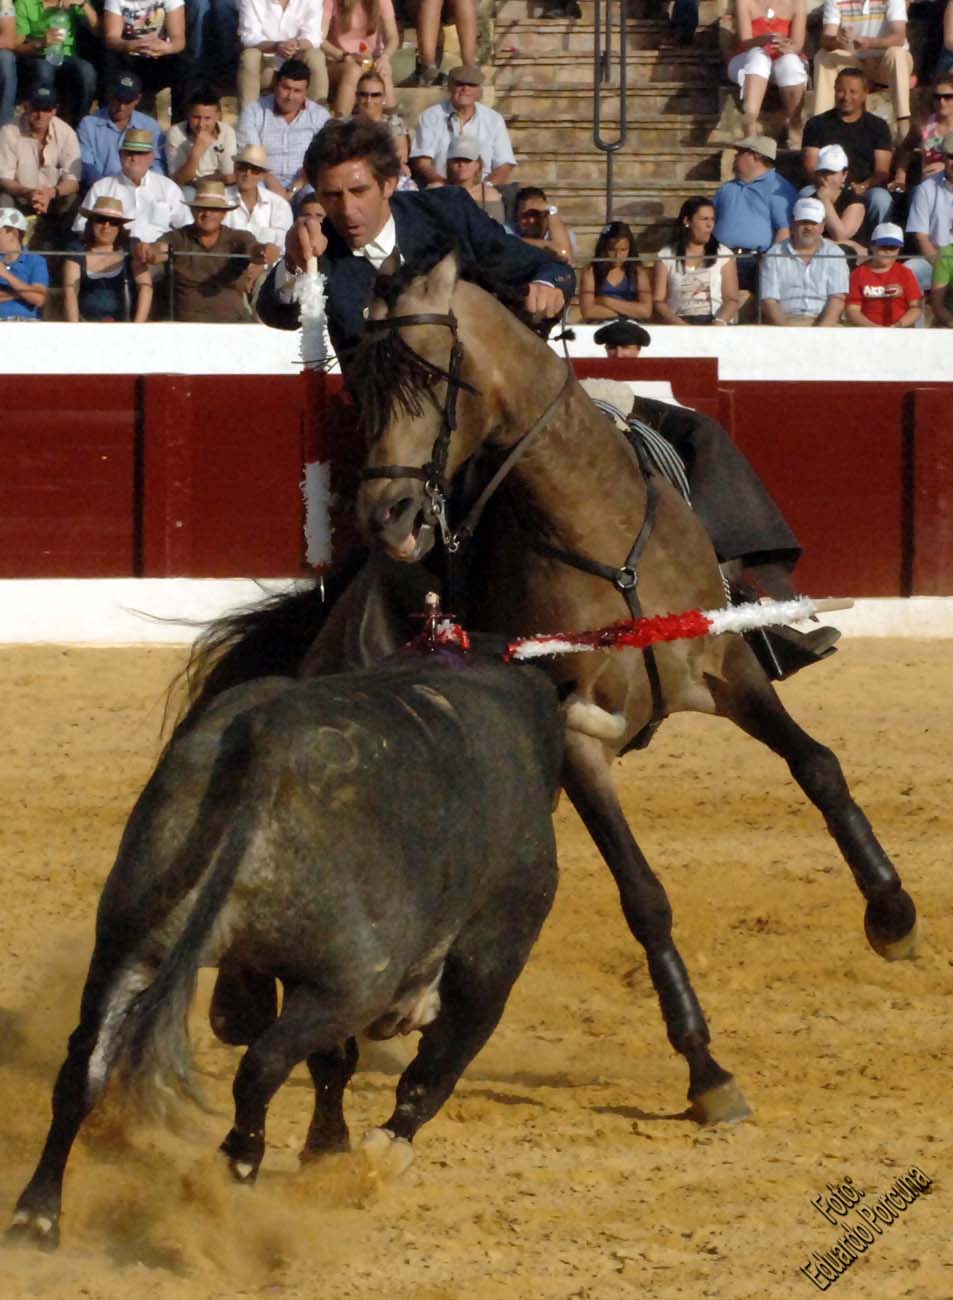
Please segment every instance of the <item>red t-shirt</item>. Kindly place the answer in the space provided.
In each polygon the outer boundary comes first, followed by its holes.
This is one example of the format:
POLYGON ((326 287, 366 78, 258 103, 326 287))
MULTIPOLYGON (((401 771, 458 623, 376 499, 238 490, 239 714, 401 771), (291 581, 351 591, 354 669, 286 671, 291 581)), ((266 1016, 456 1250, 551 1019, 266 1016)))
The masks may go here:
POLYGON ((879 326, 890 326, 900 319, 911 305, 922 300, 923 295, 915 275, 905 264, 896 263, 884 272, 876 272, 866 264, 858 267, 851 273, 847 304, 861 307, 863 315, 879 326))

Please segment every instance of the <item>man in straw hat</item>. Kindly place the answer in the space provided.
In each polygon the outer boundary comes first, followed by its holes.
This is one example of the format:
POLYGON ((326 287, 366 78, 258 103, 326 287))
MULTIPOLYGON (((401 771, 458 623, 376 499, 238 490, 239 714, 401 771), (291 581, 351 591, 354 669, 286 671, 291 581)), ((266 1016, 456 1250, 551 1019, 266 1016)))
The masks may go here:
POLYGON ((228 198, 236 205, 227 215, 224 223, 227 228, 249 231, 258 242, 265 246, 265 261, 270 264, 284 251, 286 234, 293 224, 292 206, 282 197, 269 188, 266 181, 270 169, 266 152, 261 145, 246 145, 235 157, 236 184, 227 189, 228 198))
POLYGON ((246 323, 252 319, 246 296, 257 278, 263 259, 263 250, 250 231, 225 227, 226 215, 237 208, 221 180, 198 181, 194 198, 190 202, 192 221, 188 225, 166 232, 158 242, 142 252, 146 259, 160 262, 169 259, 171 319, 195 323, 246 323))
MULTIPOLYGON (((125 214, 131 218, 130 237, 149 244, 170 228, 183 226, 191 222, 191 214, 183 199, 182 190, 172 181, 151 169, 155 159, 153 134, 149 129, 129 128, 121 140, 119 153, 121 171, 118 176, 104 177, 92 185, 84 198, 84 208, 91 209, 101 195, 120 198, 125 214)), ((79 214, 72 229, 79 234, 84 230, 87 218, 79 214)))
POLYGON ((738 141, 734 146, 733 178, 717 190, 714 199, 716 218, 714 237, 739 256, 738 275, 740 288, 755 290, 757 281, 757 255, 789 236, 791 212, 797 196, 793 186, 775 171, 777 141, 765 136, 753 136, 738 141))
POLYGON ((423 186, 445 182, 447 153, 450 142, 455 136, 465 135, 477 141, 489 182, 499 187, 510 180, 516 162, 505 121, 500 113, 480 103, 484 78, 482 71, 478 66, 465 64, 454 68, 449 74, 448 95, 446 99, 424 110, 419 116, 410 153, 411 165, 416 181, 423 186))

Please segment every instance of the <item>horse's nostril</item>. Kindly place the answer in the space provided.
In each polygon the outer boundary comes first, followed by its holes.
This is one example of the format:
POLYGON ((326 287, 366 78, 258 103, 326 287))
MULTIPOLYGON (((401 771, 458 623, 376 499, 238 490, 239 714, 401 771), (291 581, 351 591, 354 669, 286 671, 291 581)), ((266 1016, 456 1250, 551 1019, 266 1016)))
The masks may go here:
POLYGON ((373 527, 378 531, 382 531, 387 527, 400 519, 412 504, 411 498, 406 497, 395 502, 379 505, 374 511, 372 517, 373 527))

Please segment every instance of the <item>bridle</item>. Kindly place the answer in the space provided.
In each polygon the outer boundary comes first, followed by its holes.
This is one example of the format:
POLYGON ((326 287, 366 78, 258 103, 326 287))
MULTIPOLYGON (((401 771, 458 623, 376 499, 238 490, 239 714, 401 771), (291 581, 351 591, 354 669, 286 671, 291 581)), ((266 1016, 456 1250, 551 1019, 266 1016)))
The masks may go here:
POLYGON ((448 484, 446 478, 446 469, 452 436, 457 427, 457 398, 461 388, 473 393, 479 392, 459 376, 465 350, 459 336, 457 318, 450 308, 446 314, 425 312, 367 321, 366 329, 372 333, 380 333, 410 325, 440 325, 450 330, 453 339, 446 373, 447 389, 439 428, 428 461, 422 466, 390 465, 363 469, 360 480, 410 478, 423 482, 428 511, 437 523, 445 549, 452 555, 473 535, 487 502, 548 422, 568 391, 574 379, 574 373, 567 361, 566 377, 559 391, 532 426, 521 436, 481 492, 458 528, 452 529, 447 514, 448 484))

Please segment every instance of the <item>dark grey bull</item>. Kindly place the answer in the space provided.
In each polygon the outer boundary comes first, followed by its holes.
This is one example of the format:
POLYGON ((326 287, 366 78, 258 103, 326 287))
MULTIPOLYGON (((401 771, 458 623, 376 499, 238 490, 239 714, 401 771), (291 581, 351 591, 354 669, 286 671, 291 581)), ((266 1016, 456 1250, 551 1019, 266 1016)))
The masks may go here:
POLYGON ((389 1158, 407 1157, 416 1130, 436 1113, 496 1025, 555 895, 556 863, 551 816, 562 756, 562 729, 554 686, 540 673, 467 658, 448 663, 414 657, 378 669, 302 682, 270 678, 232 689, 194 727, 176 736, 132 812, 100 903, 95 947, 82 999, 81 1016, 54 1088, 52 1123, 38 1167, 18 1202, 10 1232, 52 1248, 58 1241, 63 1173, 72 1143, 117 1063, 141 1086, 189 1090, 190 1058, 186 1018, 200 965, 229 965, 269 988, 277 976, 285 990, 280 1016, 265 1015, 234 1079, 235 1121, 222 1146, 237 1179, 253 1181, 264 1154, 268 1102, 297 1063, 306 1060, 315 1083, 315 1108, 303 1155, 313 1156, 348 1145, 342 1094, 356 1064, 355 1035, 362 1030, 380 1036, 422 1027, 418 1052, 397 1084, 396 1109, 373 1139, 389 1158))

